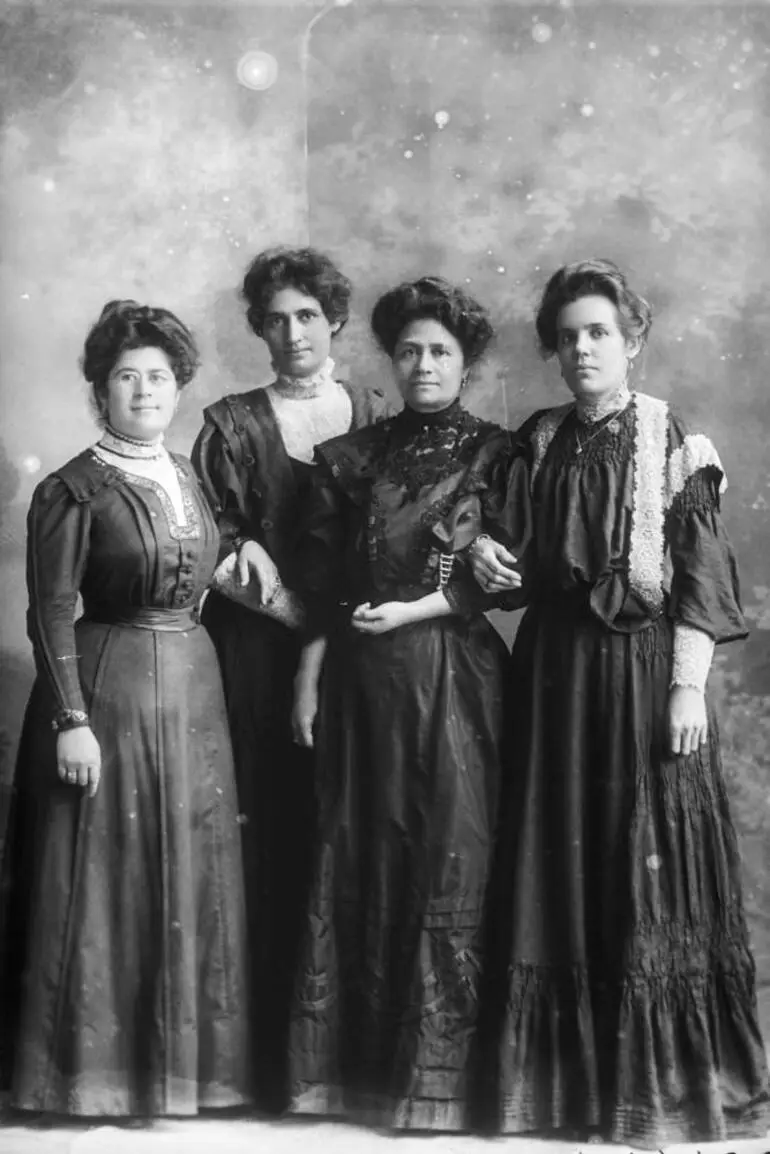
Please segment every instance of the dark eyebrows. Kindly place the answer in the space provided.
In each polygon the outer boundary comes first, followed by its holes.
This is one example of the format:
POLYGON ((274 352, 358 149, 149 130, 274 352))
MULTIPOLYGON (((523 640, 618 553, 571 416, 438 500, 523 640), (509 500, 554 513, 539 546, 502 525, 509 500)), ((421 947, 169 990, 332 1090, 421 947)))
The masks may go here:
POLYGON ((444 342, 430 342, 424 343, 413 340, 408 340, 404 341, 399 341, 397 347, 404 349, 421 350, 425 348, 429 348, 433 351, 438 350, 447 352, 451 351, 449 345, 444 342))
POLYGON ((285 312, 271 311, 265 314, 265 320, 284 320, 289 319, 293 316, 298 316, 304 313, 309 313, 314 316, 320 316, 322 311, 311 305, 302 306, 294 310, 285 312))

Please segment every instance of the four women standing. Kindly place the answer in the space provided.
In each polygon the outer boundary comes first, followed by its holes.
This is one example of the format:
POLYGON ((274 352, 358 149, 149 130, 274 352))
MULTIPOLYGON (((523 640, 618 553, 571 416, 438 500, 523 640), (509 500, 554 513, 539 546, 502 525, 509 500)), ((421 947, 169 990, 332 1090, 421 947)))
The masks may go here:
POLYGON ((737 848, 721 774, 716 722, 703 694, 714 643, 745 635, 732 554, 719 517, 722 467, 710 441, 690 433, 664 403, 628 390, 628 371, 650 328, 649 308, 608 261, 562 268, 547 285, 536 323, 544 353, 557 355, 574 404, 534 415, 514 436, 467 414, 459 394, 493 334, 481 306, 448 283, 429 277, 384 294, 371 317, 374 334, 391 359, 404 410, 383 422, 384 401, 341 386, 331 375, 330 340, 346 320, 349 286, 332 264, 311 249, 258 256, 243 283, 251 325, 272 351, 276 382, 210 407, 194 463, 221 524, 220 558, 257 590, 260 613, 212 591, 203 611, 222 666, 238 781, 250 931, 251 1020, 246 1024, 242 943, 235 807, 217 674, 189 611, 214 565, 189 542, 211 542, 209 517, 181 461, 167 461, 138 414, 165 413, 190 373, 146 309, 113 348, 103 380, 110 435, 41 486, 30 517, 31 630, 41 673, 24 728, 11 862, 13 939, 2 993, 18 1006, 7 1063, 17 1106, 85 1113, 176 1112, 246 1100, 245 1023, 254 1037, 259 1105, 305 1112, 338 1113, 379 1125, 425 1129, 574 1130, 640 1143, 758 1133, 768 1126, 768 1087, 740 889, 737 848), (500 603, 529 605, 510 659, 482 612, 500 603), (74 649, 71 615, 78 588, 86 604, 74 649), (41 577, 40 552, 53 542, 58 563, 41 577), (128 693, 116 695, 116 671, 131 667, 128 693), (55 715, 57 746, 44 739, 43 718, 55 715))

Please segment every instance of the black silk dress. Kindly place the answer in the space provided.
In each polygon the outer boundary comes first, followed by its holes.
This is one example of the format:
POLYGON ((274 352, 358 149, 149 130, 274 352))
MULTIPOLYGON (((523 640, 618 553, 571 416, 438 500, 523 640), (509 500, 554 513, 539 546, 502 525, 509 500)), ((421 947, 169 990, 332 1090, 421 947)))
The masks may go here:
POLYGON ((468 1068, 477 1015, 484 901, 498 796, 503 677, 508 651, 482 612, 485 601, 457 553, 477 534, 496 465, 505 458, 509 435, 467 413, 456 403, 439 414, 420 415, 408 409, 373 428, 333 440, 318 448, 318 481, 304 556, 308 603, 314 606, 319 631, 329 632, 318 727, 316 776, 320 815, 313 888, 292 1018, 291 1067, 294 1112, 343 1115, 372 1125, 457 1131, 467 1126, 468 1068), (372 636, 356 633, 348 623, 356 604, 418 599, 442 587, 455 613, 372 636))
MULTIPOLYGON (((260 1107, 274 1114, 288 1105, 287 1064, 289 1008, 310 880, 316 819, 312 754, 293 743, 290 725, 294 678, 303 638, 279 622, 246 608, 213 591, 207 597, 201 618, 215 645, 220 662, 232 740, 242 824, 252 1000, 251 1030, 255 1041, 255 1100, 260 1107)), ((295 590, 299 582, 296 558, 314 466, 288 456, 279 425, 264 388, 223 398, 206 409, 204 426, 193 449, 192 461, 217 515, 222 540, 220 557, 232 551, 234 538, 244 537, 259 541, 275 563, 285 585, 295 590)), ((345 386, 351 399, 351 428, 366 426, 384 415, 388 405, 381 392, 345 386)))
POLYGON ((674 757, 669 751, 667 716, 675 623, 696 628, 720 643, 745 636, 735 561, 719 512, 723 473, 716 451, 704 435, 690 433, 664 402, 636 393, 623 413, 581 433, 573 405, 537 414, 521 428, 509 478, 514 487, 500 524, 515 537, 518 517, 531 518, 534 541, 525 558, 525 590, 530 602, 514 643, 507 701, 507 771, 490 897, 488 996, 480 1037, 480 1083, 492 1128, 506 1133, 597 1130, 609 1141, 646 1146, 765 1133, 768 1123, 767 1065, 757 1017, 754 969, 742 904, 738 847, 723 780, 717 719, 708 702, 709 742, 692 755, 674 757))
POLYGON ((214 647, 193 613, 215 565, 219 543, 216 525, 188 462, 175 457, 186 517, 179 523, 164 489, 148 480, 132 479, 88 451, 39 484, 30 507, 28 544, 29 628, 38 674, 26 714, 19 753, 3 874, 0 974, 2 1080, 14 1108, 76 1115, 193 1114, 201 1107, 232 1107, 248 1101, 249 1085, 244 900, 236 791, 222 686, 214 647), (102 752, 102 777, 95 798, 58 778, 53 717, 60 709, 86 710, 102 752), (83 599, 84 614, 74 622, 78 593, 83 599))

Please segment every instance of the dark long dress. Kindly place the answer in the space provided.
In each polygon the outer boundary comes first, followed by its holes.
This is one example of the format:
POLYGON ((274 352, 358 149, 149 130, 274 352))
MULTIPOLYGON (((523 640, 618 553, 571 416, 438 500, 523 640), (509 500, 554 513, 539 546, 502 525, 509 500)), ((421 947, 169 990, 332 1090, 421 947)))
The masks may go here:
POLYGON ((529 474, 534 534, 526 581, 531 601, 515 640, 508 705, 511 770, 500 822, 499 854, 491 888, 490 999, 485 1029, 495 1068, 482 1066, 481 1084, 495 1091, 491 1123, 505 1132, 599 1129, 609 1140, 646 1146, 763 1132, 767 1125, 767 1071, 755 1000, 754 971, 742 906, 738 849, 723 780, 717 722, 709 703, 709 742, 693 755, 675 757, 668 752, 667 716, 674 622, 693 627, 722 643, 745 635, 735 564, 720 516, 721 465, 707 437, 690 434, 664 403, 636 393, 627 408, 581 448, 574 405, 537 415, 520 430, 520 456, 512 471, 517 496, 505 512, 512 525, 522 505, 522 469, 529 474))
MULTIPOLYGON (((315 814, 312 755, 292 742, 290 720, 301 637, 283 625, 212 592, 207 598, 201 617, 216 647, 223 676, 243 824, 243 848, 250 950, 250 977, 252 992, 252 1034, 256 1040, 254 1095, 259 1106, 280 1113, 288 1103, 287 1063, 289 1010, 298 944, 310 881, 315 814)), ((205 410, 205 423, 192 453, 193 464, 212 503, 217 507, 223 555, 231 551, 236 537, 252 538, 264 546, 289 588, 297 587, 296 559, 302 515, 314 466, 288 457, 273 409, 263 389, 224 398, 205 410)), ((350 388, 353 428, 363 427, 385 414, 387 404, 381 392, 350 388)))
POLYGON ((245 923, 238 816, 230 742, 219 670, 213 644, 192 613, 213 571, 218 549, 217 529, 188 462, 175 458, 185 504, 186 523, 178 523, 164 490, 148 481, 133 481, 86 451, 37 487, 29 514, 28 579, 30 594, 29 627, 38 673, 23 727, 3 877, 5 893, 0 984, 4 1083, 16 1108, 80 1115, 192 1114, 200 1107, 230 1107, 248 1100, 245 923), (62 709, 87 710, 102 753, 102 778, 94 799, 58 778, 52 717, 62 709), (84 613, 73 627, 77 595, 82 593, 84 613))
POLYGON ((439 567, 477 533, 489 478, 507 446, 507 434, 454 406, 437 415, 422 417, 408 410, 373 428, 328 442, 319 448, 319 482, 307 532, 305 581, 320 628, 331 628, 323 678, 317 765, 320 825, 314 884, 292 1021, 291 1064, 294 1112, 337 1113, 377 1125, 455 1130, 466 1126, 467 1066, 476 1020, 483 902, 497 802, 505 645, 480 611, 483 600, 458 559, 443 590, 456 613, 371 637, 354 632, 347 620, 356 603, 417 599, 439 588, 439 567))

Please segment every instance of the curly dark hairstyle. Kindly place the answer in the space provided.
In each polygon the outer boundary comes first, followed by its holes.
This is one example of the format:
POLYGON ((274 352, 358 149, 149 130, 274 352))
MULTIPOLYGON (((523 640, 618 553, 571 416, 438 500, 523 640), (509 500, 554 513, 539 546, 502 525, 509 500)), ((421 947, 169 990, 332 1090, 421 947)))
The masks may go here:
POLYGON ((352 284, 328 256, 312 248, 293 249, 281 246, 266 250, 255 257, 245 274, 241 295, 247 305, 247 321, 256 335, 262 336, 265 318, 274 295, 283 289, 292 288, 318 301, 330 325, 337 325, 337 334, 343 328, 349 317, 352 284))
POLYGON ((421 319, 435 320, 451 333, 461 346, 466 367, 472 367, 481 359, 495 335, 486 310, 472 297, 441 277, 423 277, 416 281, 404 283, 382 295, 374 306, 371 318, 371 327, 377 341, 385 353, 392 358, 400 335, 408 324, 421 319))
POLYGON ((618 313, 620 329, 628 340, 639 340, 640 345, 645 344, 652 322, 652 309, 646 300, 629 288, 625 277, 617 265, 607 259, 591 259, 563 266, 550 278, 544 290, 536 315, 536 328, 542 355, 547 359, 556 353, 558 341, 557 325, 559 313, 564 306, 584 296, 593 295, 604 296, 614 305, 618 313))
POLYGON ((183 388, 192 380, 199 363, 199 353, 191 332, 175 315, 166 309, 143 306, 133 300, 112 300, 105 305, 99 318, 88 334, 80 361, 82 372, 91 386, 92 402, 98 420, 104 421, 109 376, 120 355, 127 350, 145 347, 159 348, 167 356, 179 389, 183 388))

